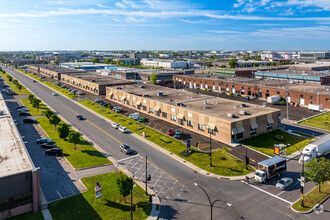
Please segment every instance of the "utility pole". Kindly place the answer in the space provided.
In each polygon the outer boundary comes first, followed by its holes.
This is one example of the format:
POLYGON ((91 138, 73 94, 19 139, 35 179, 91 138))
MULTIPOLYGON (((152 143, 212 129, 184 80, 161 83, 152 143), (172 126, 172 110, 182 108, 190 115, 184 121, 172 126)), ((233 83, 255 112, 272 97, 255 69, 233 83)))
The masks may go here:
POLYGON ((146 181, 145 187, 146 195, 148 195, 147 186, 148 177, 147 174, 147 155, 146 158, 146 175, 145 179, 146 177, 145 181, 146 181))

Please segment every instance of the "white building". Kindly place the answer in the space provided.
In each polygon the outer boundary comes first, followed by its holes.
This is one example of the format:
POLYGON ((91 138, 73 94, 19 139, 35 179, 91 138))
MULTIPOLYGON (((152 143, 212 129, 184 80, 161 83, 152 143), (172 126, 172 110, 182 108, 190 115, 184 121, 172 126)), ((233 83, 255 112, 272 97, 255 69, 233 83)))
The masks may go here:
POLYGON ((143 59, 139 62, 142 66, 153 67, 159 67, 177 69, 188 69, 192 67, 193 65, 193 63, 192 62, 182 61, 166 60, 154 59, 143 59))

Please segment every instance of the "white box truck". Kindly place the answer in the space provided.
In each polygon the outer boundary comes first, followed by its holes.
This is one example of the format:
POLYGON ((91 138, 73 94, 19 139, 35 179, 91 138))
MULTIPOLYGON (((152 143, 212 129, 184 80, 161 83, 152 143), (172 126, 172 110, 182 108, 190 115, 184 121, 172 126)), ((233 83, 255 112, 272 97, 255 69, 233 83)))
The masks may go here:
POLYGON ((322 108, 322 106, 314 104, 308 104, 308 109, 314 111, 322 112, 326 111, 326 110, 322 108))
POLYGON ((287 167, 286 163, 286 159, 278 156, 274 156, 274 157, 267 159, 258 163, 258 170, 255 171, 255 177, 253 178, 259 182, 264 183, 269 179, 276 176, 280 176, 282 173, 286 171, 287 167))
POLYGON ((299 160, 299 163, 302 163, 303 159, 305 163, 309 162, 309 161, 326 154, 330 151, 330 134, 328 134, 306 145, 302 152, 302 154, 299 160))
POLYGON ((281 100, 282 99, 280 95, 273 95, 275 96, 271 96, 267 97, 267 103, 275 103, 281 100))
POLYGON ((140 118, 140 114, 138 112, 134 112, 136 113, 130 114, 129 118, 133 119, 134 120, 138 120, 140 118))

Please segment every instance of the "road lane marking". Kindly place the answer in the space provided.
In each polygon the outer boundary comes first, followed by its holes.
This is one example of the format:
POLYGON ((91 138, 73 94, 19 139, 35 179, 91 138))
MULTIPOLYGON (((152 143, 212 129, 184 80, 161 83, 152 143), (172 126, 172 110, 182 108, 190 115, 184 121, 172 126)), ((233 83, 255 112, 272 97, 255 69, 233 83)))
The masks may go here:
MULTIPOLYGON (((166 174, 173 179, 187 188, 190 189, 190 188, 175 178, 166 172, 161 169, 157 166, 148 160, 148 162, 161 171, 166 174)), ((145 160, 145 158, 139 154, 138 154, 141 158, 145 160)))
POLYGON ((108 133, 106 132, 102 129, 90 121, 89 120, 85 120, 103 132, 107 135, 115 140, 119 143, 121 144, 123 143, 108 133))
POLYGON ((284 190, 275 196, 278 196, 285 192, 287 192, 287 190, 288 190, 294 186, 300 183, 299 181, 297 182, 285 190, 284 190))
POLYGON ((275 195, 271 193, 257 187, 251 184, 247 184, 250 186, 256 189, 269 195, 274 197, 287 203, 291 205, 294 203, 290 202, 289 201, 277 196, 278 195, 275 195))
POLYGON ((134 158, 139 156, 140 155, 137 155, 133 156, 126 158, 118 160, 117 161, 118 163, 126 160, 134 158))
POLYGON ((250 158, 251 161, 256 162, 256 161, 250 158))

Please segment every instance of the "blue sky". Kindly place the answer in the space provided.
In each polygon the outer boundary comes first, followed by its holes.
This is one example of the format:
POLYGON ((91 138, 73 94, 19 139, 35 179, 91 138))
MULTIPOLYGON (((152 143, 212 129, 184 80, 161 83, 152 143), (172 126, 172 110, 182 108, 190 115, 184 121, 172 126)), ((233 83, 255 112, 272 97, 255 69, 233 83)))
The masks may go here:
POLYGON ((0 50, 121 50, 164 50, 168 49, 173 50, 330 50, 330 0, 207 0, 201 1, 189 0, 59 0, 0 0, 0 50))

